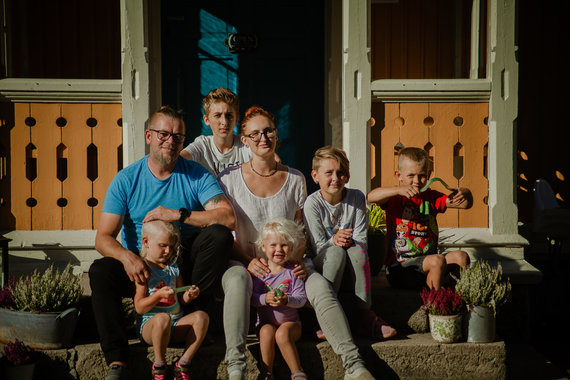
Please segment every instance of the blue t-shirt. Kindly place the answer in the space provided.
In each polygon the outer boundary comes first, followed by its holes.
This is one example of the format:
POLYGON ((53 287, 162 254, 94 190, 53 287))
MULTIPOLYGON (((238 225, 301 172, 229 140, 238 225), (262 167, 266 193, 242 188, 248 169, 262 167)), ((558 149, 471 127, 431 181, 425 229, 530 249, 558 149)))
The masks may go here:
MULTIPOLYGON (((122 246, 136 253, 140 252, 142 221, 148 212, 159 206, 173 209, 186 208, 193 211, 203 211, 203 205, 213 197, 223 193, 214 176, 206 169, 198 163, 179 157, 173 172, 166 180, 159 180, 151 172, 147 163, 148 155, 123 169, 115 176, 107 191, 102 211, 124 216, 122 235, 122 246)), ((199 231, 197 227, 181 224, 180 227, 182 240, 199 231)))

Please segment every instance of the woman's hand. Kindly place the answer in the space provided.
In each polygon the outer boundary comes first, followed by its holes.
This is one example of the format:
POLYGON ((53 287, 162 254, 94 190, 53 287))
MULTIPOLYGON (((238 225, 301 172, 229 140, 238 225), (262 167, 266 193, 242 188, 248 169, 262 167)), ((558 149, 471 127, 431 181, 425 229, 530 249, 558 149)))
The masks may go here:
POLYGON ((262 258, 253 258, 249 263, 247 269, 249 273, 253 276, 260 278, 264 277, 266 274, 270 273, 270 270, 267 263, 266 259, 262 258))
POLYGON ((352 235, 353 231, 353 229, 342 229, 337 231, 337 232, 333 237, 333 243, 337 246, 341 247, 342 248, 348 248, 353 245, 352 235))
POLYGON ((307 275, 304 262, 302 261, 301 261, 294 264, 293 274, 298 278, 302 280, 306 280, 304 279, 308 276, 307 275))

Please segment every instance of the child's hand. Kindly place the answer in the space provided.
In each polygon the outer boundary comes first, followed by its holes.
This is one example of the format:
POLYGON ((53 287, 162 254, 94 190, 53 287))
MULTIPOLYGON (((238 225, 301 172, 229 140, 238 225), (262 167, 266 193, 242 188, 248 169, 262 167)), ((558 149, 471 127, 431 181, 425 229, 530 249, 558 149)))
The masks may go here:
POLYGON ((414 197, 420 194, 420 189, 418 186, 412 185, 402 185, 404 186, 399 186, 398 190, 398 194, 405 197, 409 199, 414 197))
POLYGON ((192 284, 192 288, 188 289, 187 291, 183 293, 182 298, 182 299, 184 303, 188 303, 195 299, 199 296, 200 292, 199 286, 193 285, 192 284))
POLYGON ((451 192, 448 197, 448 206, 456 208, 467 208, 471 206, 472 200, 472 196, 470 190, 466 188, 459 188, 451 192))
POLYGON ((173 289, 172 288, 168 286, 165 286, 155 291, 154 294, 158 296, 162 299, 167 299, 171 297, 175 294, 173 289))
POLYGON ((282 305, 286 305, 288 301, 288 298, 286 294, 282 294, 282 296, 278 298, 274 290, 273 290, 266 293, 266 304, 272 307, 277 307, 282 305))
POLYGON ((352 235, 353 229, 342 229, 337 231, 337 232, 333 237, 333 243, 337 246, 344 248, 348 248, 353 245, 352 235))

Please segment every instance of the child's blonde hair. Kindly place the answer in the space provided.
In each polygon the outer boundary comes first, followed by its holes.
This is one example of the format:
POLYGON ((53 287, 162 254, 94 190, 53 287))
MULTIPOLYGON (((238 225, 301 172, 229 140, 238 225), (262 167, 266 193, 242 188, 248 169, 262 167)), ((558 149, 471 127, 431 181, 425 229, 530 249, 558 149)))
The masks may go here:
POLYGON ((223 88, 219 88, 211 90, 203 100, 203 107, 204 113, 207 117, 209 115, 210 107, 215 103, 219 102, 223 102, 229 105, 234 109, 236 113, 239 113, 239 99, 237 95, 229 89, 223 88))
POLYGON ((423 149, 416 147, 406 147, 401 150, 398 154, 398 169, 401 170, 401 164, 404 159, 408 159, 414 162, 421 164, 426 171, 430 171, 430 165, 428 153, 423 149))
POLYGON ((329 145, 320 148, 315 152, 312 163, 312 170, 318 171, 321 161, 325 159, 332 159, 338 162, 340 166, 341 170, 346 176, 348 181, 350 177, 349 162, 345 152, 341 149, 329 145))
POLYGON ((272 233, 280 236, 291 248, 291 252, 294 252, 304 237, 303 227, 294 221, 286 219, 279 219, 267 223, 260 232, 256 245, 261 252, 262 250, 262 242, 272 233))
MULTIPOLYGON (((159 220, 149 222, 143 223, 141 231, 141 241, 143 237, 149 238, 154 235, 162 229, 168 232, 172 237, 173 235, 176 239, 173 253, 168 261, 168 264, 172 264, 176 261, 180 248, 180 233, 178 227, 172 223, 159 220)), ((140 255, 141 258, 146 258, 149 249, 142 244, 140 255)))

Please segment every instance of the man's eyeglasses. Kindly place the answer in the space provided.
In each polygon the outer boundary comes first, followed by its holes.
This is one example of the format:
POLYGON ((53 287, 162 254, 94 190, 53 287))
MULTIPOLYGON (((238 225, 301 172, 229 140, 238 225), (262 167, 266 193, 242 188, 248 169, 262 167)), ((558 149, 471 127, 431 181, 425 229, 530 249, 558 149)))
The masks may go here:
POLYGON ((262 131, 257 131, 250 134, 244 136, 249 138, 254 142, 259 142, 261 139, 261 135, 266 135, 264 136, 268 139, 273 139, 276 135, 276 128, 267 128, 262 131))
POLYGON ((156 133, 157 135, 158 140, 165 142, 166 141, 172 136, 173 142, 177 144, 178 144, 184 141, 185 137, 185 135, 184 134, 176 133, 172 133, 165 131, 161 130, 149 129, 151 131, 156 133))

